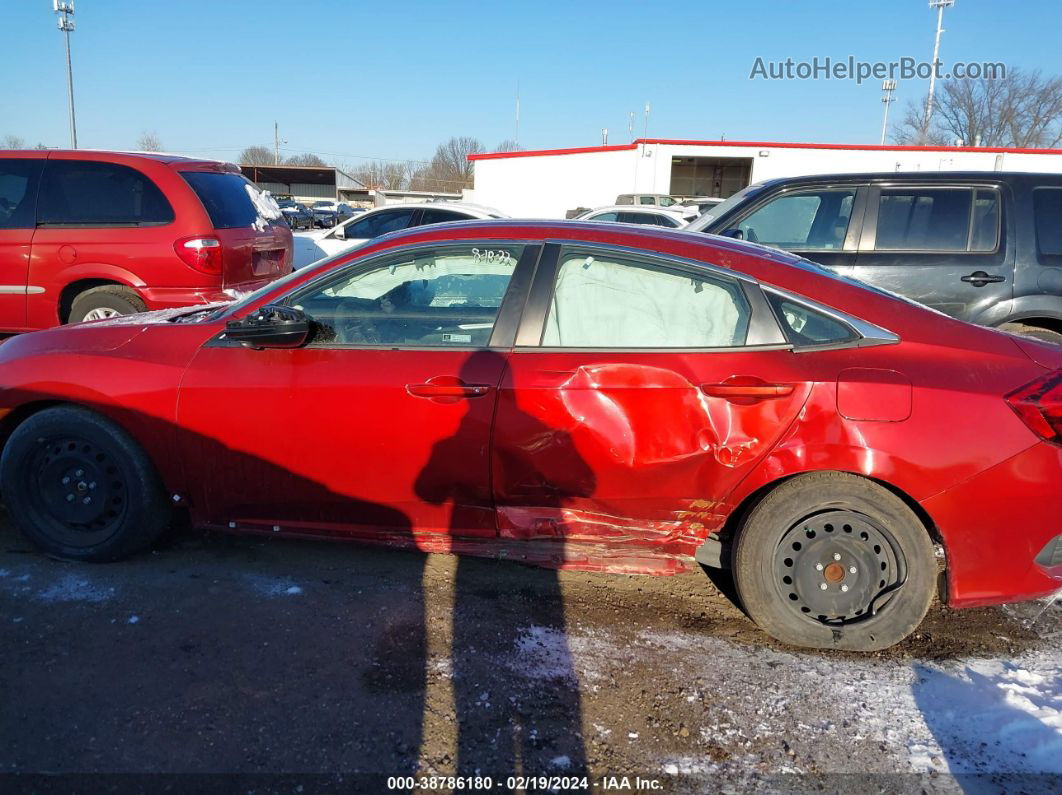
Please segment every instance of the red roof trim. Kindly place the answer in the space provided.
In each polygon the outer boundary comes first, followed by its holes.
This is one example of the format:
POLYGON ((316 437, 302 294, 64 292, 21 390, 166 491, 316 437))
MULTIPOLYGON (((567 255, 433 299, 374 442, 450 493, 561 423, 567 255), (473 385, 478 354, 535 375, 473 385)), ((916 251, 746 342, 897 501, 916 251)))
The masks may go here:
POLYGON ((880 145, 776 142, 721 141, 685 140, 679 139, 637 139, 632 144, 561 149, 487 153, 468 155, 469 161, 515 157, 546 156, 612 151, 633 150, 640 144, 655 144, 689 146, 736 147, 864 151, 903 152, 967 152, 1062 155, 1062 149, 1053 149, 955 146, 951 147, 928 146, 880 145))

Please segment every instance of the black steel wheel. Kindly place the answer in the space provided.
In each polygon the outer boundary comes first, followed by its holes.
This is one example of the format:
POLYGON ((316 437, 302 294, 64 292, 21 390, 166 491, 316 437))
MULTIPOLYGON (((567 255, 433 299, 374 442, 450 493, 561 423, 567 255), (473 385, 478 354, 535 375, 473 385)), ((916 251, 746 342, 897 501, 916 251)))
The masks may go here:
POLYGON ((0 486, 11 516, 26 536, 46 551, 64 557, 92 561, 113 560, 148 547, 168 525, 171 510, 158 475, 140 446, 121 428, 104 417, 83 408, 62 406, 42 410, 15 428, 0 457, 0 486))
POLYGON ((921 622, 934 596, 937 576, 934 547, 925 526, 900 497, 866 478, 843 472, 818 472, 791 478, 768 493, 747 515, 733 544, 733 576, 743 608, 760 627, 780 641, 799 646, 870 651, 892 646, 914 631, 921 622))

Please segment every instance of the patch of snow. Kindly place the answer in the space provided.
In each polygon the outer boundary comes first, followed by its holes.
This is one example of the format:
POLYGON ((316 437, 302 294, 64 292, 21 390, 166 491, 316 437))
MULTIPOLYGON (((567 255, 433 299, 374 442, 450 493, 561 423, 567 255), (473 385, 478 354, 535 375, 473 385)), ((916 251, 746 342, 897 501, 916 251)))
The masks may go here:
POLYGON ((115 588, 98 585, 86 578, 72 574, 68 574, 61 577, 55 582, 36 593, 35 598, 41 601, 51 603, 64 603, 77 602, 98 603, 106 601, 115 596, 115 588))
POLYGON ((127 620, 127 624, 136 624, 140 622, 139 616, 135 615, 131 615, 127 620))
POLYGON ((278 578, 259 575, 249 575, 247 579, 255 590, 267 597, 275 597, 301 595, 304 589, 288 578, 278 578))
POLYGON ((569 756, 565 755, 562 755, 555 757, 551 760, 551 764, 555 767, 562 769, 568 769, 571 765, 571 760, 569 756))

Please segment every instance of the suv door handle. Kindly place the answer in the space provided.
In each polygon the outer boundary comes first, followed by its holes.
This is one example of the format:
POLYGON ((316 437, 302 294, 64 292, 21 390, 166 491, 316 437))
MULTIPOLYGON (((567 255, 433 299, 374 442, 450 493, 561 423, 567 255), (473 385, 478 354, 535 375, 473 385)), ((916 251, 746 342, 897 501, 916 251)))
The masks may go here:
POLYGON ((983 271, 978 271, 971 274, 961 277, 961 281, 972 284, 978 287, 983 287, 990 283, 999 283, 1005 281, 1005 277, 998 275, 991 275, 983 271))
POLYGON ((713 384, 702 384, 700 388, 703 393, 712 397, 761 400, 782 397, 792 394, 794 388, 793 384, 773 383, 768 383, 756 377, 748 376, 734 376, 721 383, 713 384))
POLYGON ((489 393, 491 389, 490 385, 476 384, 467 384, 457 377, 451 376, 436 376, 423 383, 406 385, 407 392, 412 396, 433 399, 443 399, 438 402, 451 402, 462 399, 480 397, 489 393))

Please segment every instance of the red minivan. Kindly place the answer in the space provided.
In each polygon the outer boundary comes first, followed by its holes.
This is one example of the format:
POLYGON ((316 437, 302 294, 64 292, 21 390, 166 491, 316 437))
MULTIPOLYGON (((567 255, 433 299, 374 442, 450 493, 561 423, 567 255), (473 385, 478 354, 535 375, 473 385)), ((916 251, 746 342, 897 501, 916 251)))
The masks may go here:
POLYGON ((18 332, 157 309, 226 301, 292 271, 292 234, 272 200, 230 164, 168 155, 89 151, 0 151, 0 332, 18 332))

